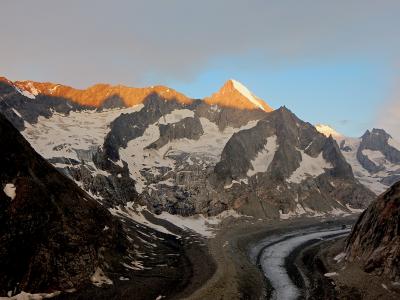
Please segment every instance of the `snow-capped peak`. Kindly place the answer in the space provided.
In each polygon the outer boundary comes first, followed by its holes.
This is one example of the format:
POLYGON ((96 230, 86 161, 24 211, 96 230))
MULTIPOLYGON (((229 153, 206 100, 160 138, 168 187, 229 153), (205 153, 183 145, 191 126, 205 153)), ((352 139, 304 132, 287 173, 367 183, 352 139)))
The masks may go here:
POLYGON ((256 98, 248 89, 247 87, 246 87, 241 83, 233 79, 229 80, 232 82, 234 88, 256 106, 265 111, 265 109, 260 102, 256 98))
POLYGON ((205 99, 206 102, 211 105, 218 105, 222 106, 235 108, 240 109, 249 109, 247 110, 260 109, 267 112, 273 111, 271 107, 261 99, 254 95, 250 90, 237 80, 229 79, 223 86, 220 90, 212 95, 212 96, 205 99))
POLYGON ((334 139, 339 139, 343 138, 343 135, 339 133, 334 129, 331 126, 323 124, 318 124, 314 126, 317 130, 318 131, 328 137, 331 135, 334 139))

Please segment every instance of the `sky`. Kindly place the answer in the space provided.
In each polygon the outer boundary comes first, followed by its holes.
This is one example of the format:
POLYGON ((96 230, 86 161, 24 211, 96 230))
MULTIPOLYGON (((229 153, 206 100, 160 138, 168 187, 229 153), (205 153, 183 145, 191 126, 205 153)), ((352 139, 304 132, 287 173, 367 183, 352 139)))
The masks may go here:
POLYGON ((167 85, 195 98, 202 98, 218 90, 226 80, 233 78, 243 83, 258 96, 275 108, 285 105, 304 120, 314 124, 321 123, 328 124, 347 136, 361 136, 368 128, 381 127, 400 140, 400 17, 400 0, 338 0, 334 1, 316 0, 205 0, 201 1, 181 0, 112 1, 98 0, 35 0, 1 0, 0 5, 0 74, 14 80, 50 81, 83 88, 99 82, 132 86, 167 85))

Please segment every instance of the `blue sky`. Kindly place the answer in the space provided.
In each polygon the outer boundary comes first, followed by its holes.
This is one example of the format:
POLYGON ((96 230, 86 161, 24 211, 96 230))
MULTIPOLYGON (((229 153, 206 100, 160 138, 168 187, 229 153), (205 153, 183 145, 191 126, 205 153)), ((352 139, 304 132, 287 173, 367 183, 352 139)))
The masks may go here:
MULTIPOLYGON (((194 98, 202 98, 210 95, 219 89, 227 79, 231 78, 239 80, 244 84, 255 94, 275 108, 285 105, 304 120, 313 124, 321 123, 330 125, 344 134, 351 136, 360 136, 369 128, 375 126, 377 109, 384 99, 388 99, 391 86, 390 79, 393 71, 383 62, 360 61, 355 58, 347 60, 343 59, 329 62, 307 62, 268 67, 264 66, 257 66, 256 60, 253 65, 247 65, 249 57, 242 58, 220 59, 209 65, 192 82, 167 81, 168 85, 194 98)), ((254 54, 251 60, 258 58, 254 54)))
POLYGON ((345 135, 360 136, 367 128, 382 127, 400 139, 400 17, 400 0, 348 0, 344 1, 286 0, 207 0, 199 1, 177 0, 162 1, 156 0, 73 0, 65 1, 43 0, 2 0, 0 4, 0 74, 14 80, 52 81, 82 88, 99 82, 140 86, 160 84, 168 85, 193 97, 205 97, 218 90, 227 79, 237 79, 275 108, 285 105, 307 122, 329 124, 345 135))

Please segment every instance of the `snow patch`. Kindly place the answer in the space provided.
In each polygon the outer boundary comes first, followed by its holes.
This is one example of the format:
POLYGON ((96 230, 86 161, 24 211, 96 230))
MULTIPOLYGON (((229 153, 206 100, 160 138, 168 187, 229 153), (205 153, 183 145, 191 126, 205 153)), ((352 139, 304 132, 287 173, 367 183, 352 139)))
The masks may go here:
POLYGON ((250 177, 260 172, 265 173, 263 172, 267 172, 268 168, 271 163, 278 148, 277 141, 277 137, 278 136, 274 135, 272 136, 267 138, 266 144, 262 150, 258 152, 256 156, 250 163, 253 169, 249 169, 246 175, 250 177))
POLYGON ((293 183, 300 183, 309 176, 316 177, 324 173, 326 169, 334 167, 323 158, 323 154, 322 152, 315 158, 308 155, 303 151, 299 150, 301 154, 302 159, 299 166, 292 174, 286 182, 293 183))
POLYGON ((372 161, 375 165, 383 165, 387 164, 387 161, 384 155, 381 151, 377 151, 368 149, 363 149, 361 153, 368 157, 368 159, 372 161))
POLYGON ((126 277, 120 276, 119 279, 121 281, 129 281, 130 279, 126 277))
POLYGON ((16 295, 13 296, 12 297, 10 292, 7 294, 9 294, 8 297, 0 297, 0 300, 7 300, 5 299, 12 300, 38 300, 49 299, 57 296, 61 294, 60 290, 52 293, 39 293, 33 294, 22 291, 22 292, 16 295))
POLYGON ((18 117, 22 118, 21 114, 15 109, 13 107, 12 110, 18 117))
POLYGON ((92 283, 98 287, 100 287, 104 284, 111 285, 113 284, 113 281, 106 276, 100 267, 97 267, 94 274, 90 277, 92 283))
POLYGON ((143 214, 144 213, 141 212, 146 211, 151 214, 151 212, 149 212, 145 206, 138 206, 135 210, 133 207, 134 203, 132 202, 128 202, 125 207, 117 206, 113 208, 108 209, 113 215, 121 217, 126 217, 136 222, 144 225, 160 232, 179 237, 179 236, 169 231, 165 228, 159 225, 154 224, 147 220, 143 214))
POLYGON ((124 263, 122 263, 123 266, 129 269, 136 270, 144 270, 144 267, 142 262, 140 261, 131 261, 131 265, 124 263))
POLYGON ((11 197, 11 200, 14 200, 16 196, 16 187, 15 185, 11 183, 7 183, 4 188, 3 191, 10 199, 11 197))
POLYGON ((324 276, 327 277, 334 277, 340 275, 336 272, 327 272, 329 273, 325 273, 324 276))
POLYGON ((184 119, 185 118, 189 117, 193 118, 194 116, 194 112, 190 110, 186 109, 177 109, 168 114, 163 116, 159 119, 158 124, 169 124, 176 123, 184 119))
POLYGON ((346 254, 343 252, 340 253, 334 257, 334 259, 336 262, 340 262, 345 258, 346 254))
POLYGON ((229 217, 238 218, 243 217, 235 211, 231 209, 232 210, 227 210, 216 216, 212 217, 206 217, 200 214, 193 216, 185 217, 178 215, 173 215, 167 212, 163 212, 155 217, 166 220, 178 227, 185 230, 189 230, 197 233, 207 238, 211 238, 215 236, 215 226, 217 225, 223 220, 229 217))
POLYGON ((231 180, 233 181, 229 184, 224 186, 224 189, 228 189, 232 188, 234 184, 239 184, 239 185, 243 183, 247 185, 248 183, 248 178, 241 178, 238 180, 231 180))
POLYGON ((390 137, 388 140, 388 144, 393 147, 400 151, 400 142, 390 137))
POLYGON ((35 95, 29 92, 29 91, 18 89, 20 88, 15 87, 16 91, 22 95, 30 99, 36 99, 35 95))
POLYGON ((353 213, 361 213, 365 210, 363 209, 357 209, 353 208, 348 204, 346 204, 347 209, 351 211, 353 213))

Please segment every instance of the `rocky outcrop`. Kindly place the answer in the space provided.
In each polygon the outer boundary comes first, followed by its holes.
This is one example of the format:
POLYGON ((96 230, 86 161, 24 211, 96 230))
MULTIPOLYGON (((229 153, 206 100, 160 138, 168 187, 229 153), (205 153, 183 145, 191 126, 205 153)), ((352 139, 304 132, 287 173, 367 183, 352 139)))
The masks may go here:
POLYGON ((284 107, 268 114, 252 128, 235 133, 225 146, 221 156, 221 161, 216 164, 215 171, 219 182, 223 185, 225 190, 229 189, 236 199, 242 199, 233 201, 233 206, 240 211, 255 214, 258 210, 258 217, 270 216, 280 211, 282 217, 312 213, 347 210, 349 206, 353 208, 362 208, 373 199, 373 193, 361 185, 355 180, 350 166, 345 160, 336 142, 332 137, 326 138, 311 125, 302 121, 284 107), (239 181, 246 184, 249 188, 244 188, 243 184, 238 185, 239 181))
POLYGON ((114 120, 110 125, 110 131, 105 138, 104 145, 104 149, 107 156, 114 161, 119 159, 119 148, 121 147, 125 148, 128 142, 143 135, 148 126, 158 121, 162 116, 170 113, 175 109, 179 109, 183 107, 178 101, 165 101, 163 97, 157 93, 153 93, 148 96, 144 104, 144 106, 140 111, 129 114, 123 114, 114 120))
POLYGON ((150 149, 159 149, 164 146, 169 142, 174 140, 186 138, 190 140, 198 140, 204 132, 200 121, 198 117, 190 117, 182 119, 182 120, 172 124, 160 124, 159 126, 160 138, 156 141, 150 144, 147 148, 150 149))
POLYGON ((371 131, 367 130, 361 138, 339 138, 340 148, 347 161, 351 164, 356 178, 363 184, 378 194, 383 192, 400 178, 400 144, 382 129, 374 129, 371 131))
POLYGON ((369 273, 371 272, 380 275, 385 275, 396 281, 400 281, 400 182, 395 184, 370 205, 366 211, 361 215, 347 240, 346 253, 347 260, 359 263, 364 270, 369 273))
POLYGON ((377 164, 369 159, 367 155, 364 155, 363 150, 368 150, 377 151, 381 152, 384 157, 390 162, 394 164, 400 164, 400 151, 387 143, 391 137, 391 136, 381 129, 374 129, 370 132, 368 129, 366 132, 361 138, 361 142, 358 149, 357 153, 357 157, 362 166, 371 173, 375 173, 381 171, 386 168, 382 165, 377 164))

